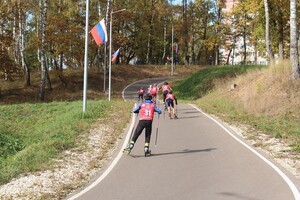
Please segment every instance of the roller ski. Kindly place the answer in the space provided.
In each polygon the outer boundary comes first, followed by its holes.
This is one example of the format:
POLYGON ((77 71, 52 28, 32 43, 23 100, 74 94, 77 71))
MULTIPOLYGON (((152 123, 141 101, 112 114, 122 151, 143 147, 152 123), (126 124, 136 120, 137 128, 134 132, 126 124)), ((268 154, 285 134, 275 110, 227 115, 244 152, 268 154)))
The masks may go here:
POLYGON ((164 102, 164 109, 166 112, 168 107, 167 106, 167 102, 164 102))
POLYGON ((147 157, 151 156, 151 150, 147 150, 146 152, 145 150, 145 157, 147 157))
POLYGON ((132 142, 130 142, 127 147, 123 150, 123 153, 125 153, 129 155, 130 154, 132 149, 133 149, 134 145, 134 143, 132 142))
POLYGON ((145 157, 147 157, 151 156, 151 149, 150 151, 149 146, 145 146, 144 149, 145 157))

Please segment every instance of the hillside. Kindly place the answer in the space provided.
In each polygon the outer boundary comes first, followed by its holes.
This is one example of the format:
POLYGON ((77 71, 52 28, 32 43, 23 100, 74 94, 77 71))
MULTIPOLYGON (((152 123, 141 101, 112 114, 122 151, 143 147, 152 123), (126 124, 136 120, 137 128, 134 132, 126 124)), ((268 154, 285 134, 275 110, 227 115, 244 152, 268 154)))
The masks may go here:
MULTIPOLYGON (((78 69, 70 69, 66 70, 61 73, 56 71, 49 71, 52 86, 53 90, 46 89, 46 102, 53 101, 65 101, 82 100, 83 82, 83 68, 78 69)), ((122 89, 128 84, 136 80, 160 76, 169 76, 170 72, 170 66, 163 65, 161 66, 155 65, 151 66, 127 65, 112 65, 112 98, 120 98, 122 89)), ((27 102, 39 102, 38 96, 40 76, 38 71, 31 71, 31 86, 25 87, 22 75, 16 76, 12 76, 13 81, 8 81, 4 80, 4 74, 0 74, 1 79, 0 80, 0 104, 6 104, 27 102)), ((87 99, 100 99, 107 98, 107 93, 103 93, 103 69, 95 68, 89 68, 88 70, 87 99)), ((202 68, 198 66, 175 66, 174 76, 178 77, 188 75, 202 68)), ((107 69, 106 86, 106 91, 108 88, 108 71, 107 69)))
POLYGON ((300 80, 291 80, 290 75, 291 70, 288 61, 259 70, 253 70, 245 74, 240 75, 234 78, 216 79, 213 81, 214 89, 203 97, 195 101, 197 105, 206 111, 218 117, 232 125, 240 132, 241 136, 248 140, 255 146, 266 152, 297 177, 300 178, 300 158, 299 154, 300 150, 300 80), (235 84, 235 88, 231 87, 235 84))

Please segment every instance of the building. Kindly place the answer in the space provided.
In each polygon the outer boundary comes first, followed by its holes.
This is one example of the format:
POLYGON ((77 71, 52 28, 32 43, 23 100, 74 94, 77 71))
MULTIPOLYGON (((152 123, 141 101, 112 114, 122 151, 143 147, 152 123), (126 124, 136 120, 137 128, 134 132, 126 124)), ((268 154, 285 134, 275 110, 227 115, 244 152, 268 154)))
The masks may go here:
MULTIPOLYGON (((233 33, 231 37, 226 38, 226 45, 225 45, 221 48, 220 49, 220 55, 221 63, 224 64, 233 64, 231 65, 243 64, 244 60, 244 38, 241 36, 235 36, 236 29, 233 24, 234 16, 230 16, 230 13, 239 0, 226 0, 224 9, 222 10, 228 17, 223 20, 223 23, 229 24, 230 29, 232 33, 233 33)), ((246 38, 246 63, 244 64, 267 64, 267 61, 265 57, 260 56, 260 53, 255 49, 254 45, 249 42, 248 38, 246 38)))

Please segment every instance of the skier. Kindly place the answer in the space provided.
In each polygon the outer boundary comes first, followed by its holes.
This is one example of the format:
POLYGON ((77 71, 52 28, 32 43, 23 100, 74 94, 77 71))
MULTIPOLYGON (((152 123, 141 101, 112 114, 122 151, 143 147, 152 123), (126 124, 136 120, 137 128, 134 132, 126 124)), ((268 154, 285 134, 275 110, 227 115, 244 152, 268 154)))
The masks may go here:
POLYGON ((145 143, 144 148, 145 156, 150 156, 151 152, 149 148, 151 136, 152 129, 152 125, 154 114, 154 112, 156 112, 160 115, 162 111, 152 102, 152 97, 148 92, 145 96, 145 101, 139 104, 133 111, 135 113, 139 113, 139 121, 132 138, 130 142, 127 147, 123 150, 123 152, 129 154, 134 146, 135 143, 142 132, 144 128, 145 130, 145 143))
POLYGON ((145 92, 142 86, 137 92, 138 96, 138 102, 143 101, 144 97, 144 94, 145 92))
POLYGON ((152 85, 149 85, 147 92, 147 93, 151 93, 150 92, 152 88, 152 85))
POLYGON ((151 94, 153 98, 153 102, 156 103, 157 95, 159 89, 156 83, 154 83, 150 90, 150 94, 151 94))
POLYGON ((164 85, 163 83, 161 90, 162 88, 163 97, 163 101, 165 105, 165 109, 167 109, 167 106, 165 102, 166 98, 166 96, 169 92, 170 91, 173 89, 169 86, 168 82, 164 82, 164 85))
POLYGON ((175 119, 177 119, 178 118, 176 112, 176 110, 174 106, 174 100, 176 105, 177 105, 177 100, 175 96, 172 91, 168 91, 170 92, 166 95, 166 101, 168 108, 169 118, 172 119, 172 114, 173 114, 175 119))

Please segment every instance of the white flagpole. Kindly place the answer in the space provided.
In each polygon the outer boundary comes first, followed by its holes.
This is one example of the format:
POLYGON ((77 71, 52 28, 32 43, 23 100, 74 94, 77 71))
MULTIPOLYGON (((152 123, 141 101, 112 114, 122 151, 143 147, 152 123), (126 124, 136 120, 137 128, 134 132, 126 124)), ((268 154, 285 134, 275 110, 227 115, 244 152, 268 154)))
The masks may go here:
POLYGON ((87 87, 88 69, 88 39, 89 31, 88 33, 89 23, 89 0, 87 0, 86 3, 86 19, 85 36, 85 47, 84 64, 84 77, 83 94, 83 112, 85 112, 87 108, 87 94, 86 96, 87 91, 87 87))

